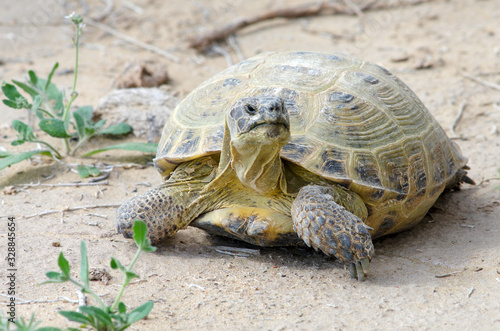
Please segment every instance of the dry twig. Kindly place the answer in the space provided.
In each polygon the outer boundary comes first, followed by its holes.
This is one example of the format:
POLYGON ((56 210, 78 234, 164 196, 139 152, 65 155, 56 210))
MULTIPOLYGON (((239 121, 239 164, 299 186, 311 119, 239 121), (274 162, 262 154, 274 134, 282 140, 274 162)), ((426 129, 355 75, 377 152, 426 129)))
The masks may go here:
POLYGON ((461 273, 465 271, 465 268, 464 270, 458 271, 453 272, 441 275, 435 275, 436 278, 443 278, 451 276, 455 274, 461 273))
POLYGON ((230 255, 234 256, 247 257, 251 255, 260 255, 260 250, 256 249, 241 248, 237 247, 219 246, 215 246, 215 251, 222 254, 230 255))
POLYGON ((467 296, 467 298, 470 298, 475 289, 475 287, 472 287, 469 292, 467 296))
MULTIPOLYGON (((30 215, 24 216, 25 215, 17 216, 18 219, 27 219, 35 217, 39 217, 47 215, 56 213, 60 213, 64 216, 64 212, 80 210, 94 209, 99 208, 116 208, 120 206, 122 204, 105 204, 101 205, 91 205, 87 206, 69 207, 59 210, 50 210, 30 215)), ((13 215, 2 215, 0 218, 5 218, 13 215)))
POLYGON ((104 181, 100 182, 96 182, 82 183, 78 182, 74 183, 68 183, 48 184, 44 184, 39 182, 35 184, 31 183, 32 184, 18 184, 13 186, 18 187, 24 188, 45 187, 71 187, 76 186, 74 187, 85 186, 108 185, 110 183, 107 181, 104 181))
POLYGON ((471 74, 466 73, 462 73, 463 76, 478 83, 493 89, 500 90, 500 85, 484 80, 477 77, 471 74))
MULTIPOLYGON (((223 40, 240 29, 256 23, 277 18, 293 19, 303 17, 317 16, 325 14, 336 15, 334 14, 355 15, 363 16, 363 11, 370 10, 376 10, 391 9, 396 7, 396 5, 382 1, 373 0, 361 5, 356 4, 351 1, 347 0, 348 5, 341 5, 325 1, 295 7, 281 8, 271 10, 249 17, 236 19, 228 24, 223 26, 190 38, 189 47, 202 51, 209 47, 212 43, 223 40)), ((413 0, 406 3, 412 5, 433 1, 434 0, 413 0)))
POLYGON ((463 115, 466 105, 466 101, 463 101, 461 104, 459 111, 457 115, 451 125, 450 131, 451 131, 453 137, 457 137, 456 133, 455 132, 455 128, 458 123, 461 119, 463 115))

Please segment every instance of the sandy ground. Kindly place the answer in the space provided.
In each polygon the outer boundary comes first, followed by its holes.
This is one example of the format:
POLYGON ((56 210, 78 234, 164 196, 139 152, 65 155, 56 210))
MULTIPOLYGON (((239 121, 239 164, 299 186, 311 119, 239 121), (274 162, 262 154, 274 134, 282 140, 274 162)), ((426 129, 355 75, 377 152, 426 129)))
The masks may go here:
MULTIPOLYGON (((442 196, 423 222, 409 231, 375 241, 376 252, 369 277, 362 283, 350 279, 343 265, 310 249, 290 248, 260 248, 208 235, 191 227, 160 245, 157 252, 142 256, 135 269, 143 278, 128 288, 123 299, 132 308, 148 300, 155 300, 155 305, 149 317, 133 326, 137 330, 224 330, 389 330, 500 330, 500 182, 481 180, 497 177, 500 164, 500 94, 498 90, 467 78, 467 74, 495 84, 500 84, 500 7, 496 0, 439 1, 366 13, 361 17, 336 15, 290 20, 278 19, 253 25, 238 32, 235 39, 244 58, 266 51, 288 50, 344 51, 382 65, 400 76, 421 98, 449 134, 462 104, 466 103, 463 115, 455 125, 456 140, 470 160, 470 176, 480 184, 442 196), (217 246, 250 247, 257 253, 244 256, 221 254, 217 246)), ((80 240, 87 241, 91 267, 108 267, 112 255, 127 264, 135 252, 135 245, 115 232, 115 208, 98 208, 26 218, 22 217, 67 207, 118 204, 160 182, 160 177, 151 166, 126 168, 118 167, 112 172, 106 185, 73 187, 35 187, 19 190, 16 194, 0 196, 0 244, 2 256, 6 255, 6 214, 17 218, 17 316, 29 317, 32 312, 46 325, 69 326, 57 310, 77 309, 77 305, 61 298, 78 299, 72 284, 35 286, 46 279, 44 272, 57 269, 57 256, 62 250, 78 275, 80 240)), ((283 6, 294 6, 308 1, 176 0, 116 0, 111 14, 102 22, 127 35, 169 51, 181 60, 177 63, 132 45, 89 25, 85 29, 82 41, 77 105, 97 105, 100 99, 111 91, 113 80, 129 61, 151 59, 166 66, 171 78, 171 90, 181 98, 207 78, 227 67, 225 57, 200 55, 187 47, 187 38, 191 35, 228 22, 232 19, 283 6)), ((76 1, 39 1, 22 0, 3 4, 0 14, 0 80, 23 79, 27 70, 34 69, 41 75, 47 75, 55 61, 60 61, 60 73, 53 78, 57 84, 69 87, 73 76, 65 72, 73 67, 72 26, 61 18, 72 11, 82 12, 76 1)), ((0 171, 0 186, 37 182, 51 176, 45 183, 52 184, 77 182, 80 178, 58 163, 36 158, 33 163, 24 162, 0 171)), ((26 112, 8 109, 1 104, 1 146, 13 151, 26 150, 34 146, 11 147, 9 143, 16 137, 9 123, 14 119, 26 120, 26 112)), ((139 161, 137 153, 111 152, 90 160, 65 158, 66 163, 95 162, 122 164, 139 161)), ((110 303, 121 281, 117 272, 109 271, 113 277, 109 283, 93 282, 92 287, 110 303)), ((6 262, 2 257, 0 290, 2 306, 7 302, 6 262)), ((106 10, 103 2, 90 0, 87 17, 96 18, 106 10)), ((89 150, 117 142, 97 138, 86 145, 89 150)), ((234 62, 239 62, 238 53, 225 44, 220 44, 234 62)))

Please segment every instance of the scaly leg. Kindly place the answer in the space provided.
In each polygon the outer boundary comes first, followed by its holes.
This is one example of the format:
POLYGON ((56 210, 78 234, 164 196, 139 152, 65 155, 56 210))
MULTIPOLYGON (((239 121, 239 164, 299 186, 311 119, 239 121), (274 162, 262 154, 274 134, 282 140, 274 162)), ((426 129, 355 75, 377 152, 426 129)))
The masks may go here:
POLYGON ((358 196, 340 187, 332 187, 313 185, 302 187, 292 205, 292 217, 295 230, 301 239, 309 246, 322 251, 327 255, 333 255, 343 261, 351 263, 351 277, 363 280, 365 275, 368 271, 369 262, 374 252, 374 248, 367 227, 359 217, 345 208, 359 212, 362 202, 358 196))

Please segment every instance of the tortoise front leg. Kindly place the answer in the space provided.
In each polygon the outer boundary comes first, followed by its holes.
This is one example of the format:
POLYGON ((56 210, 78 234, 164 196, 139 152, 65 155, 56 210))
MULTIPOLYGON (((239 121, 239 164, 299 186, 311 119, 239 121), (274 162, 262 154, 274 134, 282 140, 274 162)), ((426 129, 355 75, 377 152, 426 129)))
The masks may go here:
POLYGON ((132 225, 135 219, 143 220, 147 224, 148 230, 148 236, 154 245, 163 239, 173 235, 179 230, 188 226, 190 222, 210 208, 210 204, 207 197, 213 198, 214 192, 210 191, 206 192, 203 190, 214 177, 218 161, 210 157, 204 157, 196 160, 180 164, 163 184, 125 202, 117 209, 117 230, 126 237, 133 237, 132 225))
POLYGON ((364 205, 359 197, 340 187, 332 187, 313 185, 302 187, 292 205, 292 217, 295 230, 301 239, 309 246, 322 251, 327 255, 333 255, 343 261, 351 263, 351 277, 357 277, 361 282, 368 271, 369 262, 374 252, 374 248, 367 227, 359 217, 347 210, 344 206, 360 214, 360 210, 363 210, 364 205))
POLYGON ((150 190, 138 196, 132 198, 123 203, 117 210, 117 230, 127 238, 131 238, 133 234, 132 228, 134 220, 139 219, 145 222, 148 228, 148 235, 153 245, 165 238, 173 235, 179 230, 186 227, 192 219, 185 218, 186 212, 185 208, 187 201, 175 191, 173 192, 163 185, 150 190))

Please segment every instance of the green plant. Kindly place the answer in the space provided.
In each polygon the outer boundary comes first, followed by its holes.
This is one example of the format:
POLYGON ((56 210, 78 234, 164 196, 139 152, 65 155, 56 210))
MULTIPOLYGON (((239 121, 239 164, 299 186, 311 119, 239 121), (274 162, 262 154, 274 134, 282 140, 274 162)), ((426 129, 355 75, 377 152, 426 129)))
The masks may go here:
MULTIPOLYGON (((110 264, 112 269, 119 269, 123 275, 123 281, 120 289, 112 305, 108 307, 97 294, 90 288, 88 256, 85 242, 81 241, 80 280, 76 279, 71 276, 71 269, 68 261, 61 252, 58 259, 58 265, 61 272, 52 271, 45 273, 49 280, 41 284, 71 282, 80 288, 81 292, 90 295, 98 305, 96 306, 79 306, 79 311, 60 311, 59 313, 69 320, 80 324, 81 328, 91 327, 95 330, 100 331, 115 331, 124 330, 134 323, 146 317, 153 307, 153 302, 149 301, 129 312, 127 312, 126 306, 121 300, 124 291, 132 279, 141 277, 132 271, 134 266, 142 252, 152 252, 156 250, 156 247, 151 246, 151 242, 147 236, 147 226, 143 221, 135 220, 133 227, 134 234, 133 238, 138 248, 128 268, 125 268, 116 258, 111 258, 110 264)), ((36 328, 41 322, 35 320, 33 314, 28 322, 21 318, 17 319, 15 325, 18 331, 61 331, 61 329, 53 327, 48 327, 36 328)), ((9 331, 11 324, 3 314, 0 318, 0 331, 9 331)), ((79 330, 76 328, 65 328, 70 331, 79 330)))
POLYGON ((97 294, 90 287, 88 260, 86 244, 83 240, 81 244, 80 280, 73 278, 70 273, 70 265, 61 251, 58 260, 58 265, 61 272, 50 271, 46 273, 49 280, 41 284, 52 283, 56 283, 71 282, 80 288, 83 293, 88 294, 93 298, 98 305, 96 306, 80 306, 78 311, 60 311, 59 313, 71 321, 79 323, 83 325, 90 326, 99 331, 110 330, 124 330, 133 323, 146 317, 153 307, 153 302, 149 301, 129 312, 121 299, 125 289, 132 279, 140 277, 132 271, 134 266, 142 252, 152 252, 157 249, 151 245, 149 238, 147 238, 147 225, 142 221, 136 220, 133 225, 134 235, 134 240, 138 248, 136 253, 127 269, 116 259, 112 257, 110 265, 112 269, 119 269, 123 275, 123 281, 119 292, 111 306, 107 306, 97 294))
MULTIPOLYGON (((3 82, 1 88, 6 98, 2 100, 6 106, 16 109, 27 109, 31 119, 34 115, 38 120, 38 125, 40 129, 52 137, 62 139, 67 155, 75 155, 76 151, 87 141, 91 138, 98 135, 125 135, 132 131, 132 127, 125 123, 119 123, 105 128, 105 119, 93 122, 93 108, 89 106, 81 107, 71 112, 71 106, 78 96, 77 87, 79 48, 80 38, 84 24, 81 15, 69 15, 76 28, 76 34, 73 40, 75 48, 75 61, 74 78, 69 99, 65 96, 64 89, 60 89, 51 81, 59 65, 55 64, 46 79, 41 78, 31 69, 25 82, 13 80, 11 84, 3 82), (19 88, 31 97, 31 102, 17 89, 19 88)), ((0 170, 11 165, 29 158, 36 154, 48 155, 58 159, 62 157, 60 150, 47 142, 37 137, 33 127, 19 120, 13 120, 12 125, 17 132, 17 139, 10 143, 15 146, 29 142, 44 145, 45 149, 38 149, 26 152, 15 154, 7 152, 0 152, 0 170)), ((87 156, 112 149, 119 149, 134 150, 149 153, 155 153, 157 144, 135 143, 129 144, 125 143, 107 147, 82 155, 87 156)))

